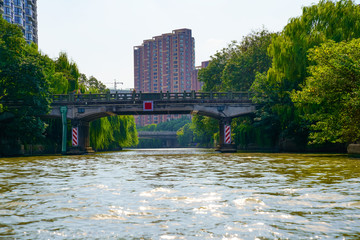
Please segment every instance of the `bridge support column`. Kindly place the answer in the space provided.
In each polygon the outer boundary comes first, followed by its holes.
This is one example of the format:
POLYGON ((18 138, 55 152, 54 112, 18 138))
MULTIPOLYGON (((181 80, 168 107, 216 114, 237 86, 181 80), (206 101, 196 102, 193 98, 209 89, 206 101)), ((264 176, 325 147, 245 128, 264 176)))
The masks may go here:
POLYGON ((62 148, 61 152, 64 156, 67 152, 67 106, 62 106, 60 107, 60 111, 62 118, 62 148))
POLYGON ((229 153, 236 152, 236 146, 233 142, 231 136, 231 123, 232 119, 230 118, 221 118, 219 121, 219 144, 216 149, 217 150, 224 153, 229 153))
POLYGON ((90 123, 85 121, 81 121, 76 119, 71 121, 72 127, 72 129, 76 129, 78 131, 73 131, 72 130, 72 135, 76 134, 76 132, 77 132, 77 136, 72 136, 72 147, 68 152, 68 154, 79 154, 94 153, 94 152, 90 145, 90 138, 89 129, 90 123), (76 140, 73 138, 77 138, 77 141, 73 141, 76 140))

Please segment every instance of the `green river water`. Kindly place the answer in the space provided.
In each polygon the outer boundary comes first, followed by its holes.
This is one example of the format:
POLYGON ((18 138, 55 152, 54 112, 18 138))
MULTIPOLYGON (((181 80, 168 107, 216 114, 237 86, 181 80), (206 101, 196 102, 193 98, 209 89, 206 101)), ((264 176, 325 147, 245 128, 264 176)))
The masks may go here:
POLYGON ((9 158, 0 158, 0 239, 213 239, 233 240, 242 239, 360 239, 360 160, 343 155, 297 154, 256 154, 252 153, 220 154, 211 150, 191 149, 147 149, 79 156, 52 156, 9 158))

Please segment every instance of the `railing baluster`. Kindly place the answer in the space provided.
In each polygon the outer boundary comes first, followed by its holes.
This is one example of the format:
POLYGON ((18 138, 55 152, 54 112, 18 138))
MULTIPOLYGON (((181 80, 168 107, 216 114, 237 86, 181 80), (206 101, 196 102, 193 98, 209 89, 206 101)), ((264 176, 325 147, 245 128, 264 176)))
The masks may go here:
POLYGON ((121 93, 117 92, 113 94, 108 92, 99 94, 97 93, 82 94, 82 95, 72 93, 66 94, 55 94, 51 96, 52 102, 55 103, 77 102, 78 100, 87 101, 93 101, 102 102, 106 101, 131 100, 169 100, 167 101, 183 99, 184 100, 188 99, 195 100, 228 100, 247 101, 251 101, 251 92, 234 92, 230 91, 226 92, 197 92, 193 90, 190 92, 176 92, 170 93, 168 90, 166 93, 161 91, 158 93, 146 93, 144 94, 140 91, 139 93, 133 92, 125 93, 121 93))

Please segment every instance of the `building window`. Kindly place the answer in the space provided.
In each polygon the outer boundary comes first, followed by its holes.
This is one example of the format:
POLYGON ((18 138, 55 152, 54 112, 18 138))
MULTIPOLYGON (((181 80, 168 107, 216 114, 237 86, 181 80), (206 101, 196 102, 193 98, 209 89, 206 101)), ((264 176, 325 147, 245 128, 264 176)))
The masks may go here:
POLYGON ((30 25, 26 25, 26 31, 28 32, 32 31, 32 26, 30 25))
POLYGON ((4 9, 4 13, 10 15, 11 13, 10 8, 9 7, 5 7, 4 9))
POLYGON ((32 13, 31 9, 27 8, 26 7, 26 11, 25 9, 27 15, 30 15, 31 17, 32 13))
POLYGON ((15 23, 22 25, 23 23, 22 18, 20 17, 15 16, 15 23))
POLYGON ((32 35, 31 33, 27 33, 26 36, 26 40, 32 41, 33 40, 32 35))
POLYGON ((15 15, 22 15, 22 9, 18 8, 15 8, 15 15))

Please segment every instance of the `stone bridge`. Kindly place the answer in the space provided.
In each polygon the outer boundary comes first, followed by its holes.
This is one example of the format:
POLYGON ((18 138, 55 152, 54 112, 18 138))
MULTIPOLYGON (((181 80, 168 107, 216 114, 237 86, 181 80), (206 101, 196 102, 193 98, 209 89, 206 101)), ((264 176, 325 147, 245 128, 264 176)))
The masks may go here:
POLYGON ((77 143, 74 147, 75 152, 90 152, 89 123, 94 120, 107 116, 120 115, 179 114, 197 114, 211 117, 219 120, 220 134, 220 143, 219 150, 224 152, 231 151, 235 151, 234 145, 231 141, 231 129, 229 129, 232 119, 240 116, 249 114, 254 112, 256 107, 250 100, 248 92, 193 92, 174 93, 164 92, 156 93, 120 93, 68 95, 53 95, 53 101, 51 105, 52 110, 47 117, 63 118, 63 154, 67 153, 66 144, 66 120, 70 118, 73 128, 77 130, 77 143))
POLYGON ((177 132, 175 131, 138 131, 138 137, 144 139, 158 139, 165 140, 165 144, 164 146, 168 148, 172 147, 176 147, 180 145, 179 144, 177 140, 177 132))
POLYGON ((138 137, 141 138, 154 138, 171 139, 176 139, 177 135, 177 132, 175 131, 139 131, 138 133, 138 137))

